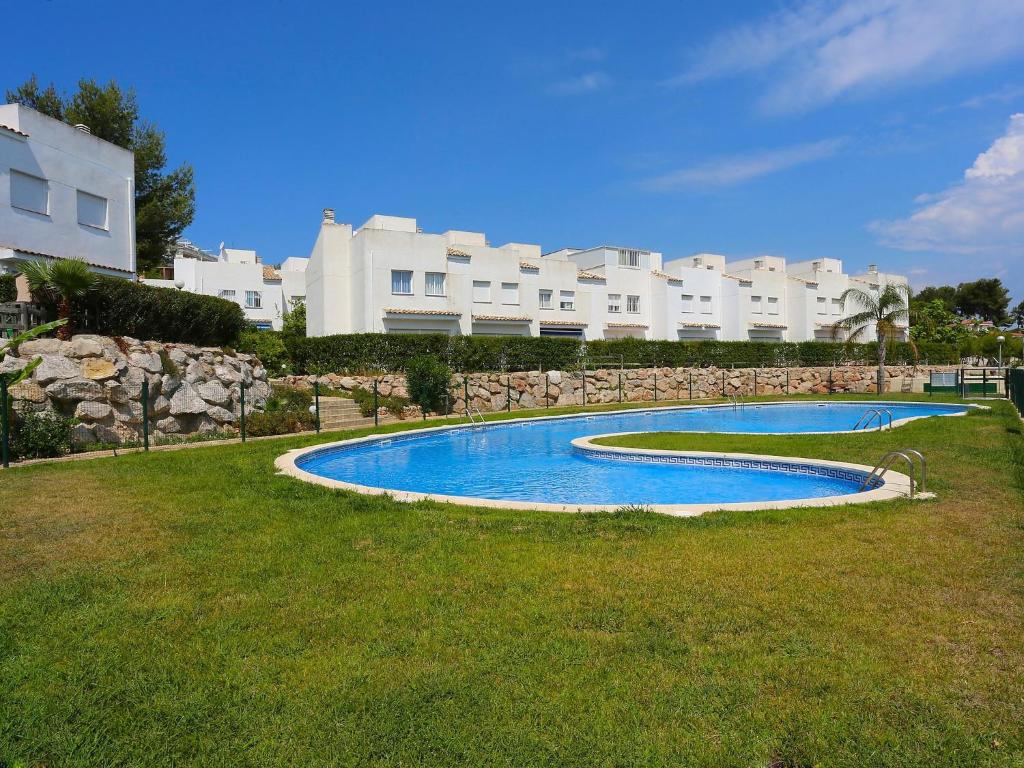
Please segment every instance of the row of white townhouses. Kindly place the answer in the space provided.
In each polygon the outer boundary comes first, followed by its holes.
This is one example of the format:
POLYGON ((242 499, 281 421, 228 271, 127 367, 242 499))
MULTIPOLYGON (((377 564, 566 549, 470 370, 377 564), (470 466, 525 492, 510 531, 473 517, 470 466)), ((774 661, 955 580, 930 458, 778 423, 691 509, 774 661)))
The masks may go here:
POLYGON ((602 246, 542 253, 539 245, 510 243, 493 248, 482 233, 449 230, 438 235, 421 232, 415 219, 375 215, 357 229, 335 221, 333 211, 327 208, 305 272, 308 334, 316 335, 371 332, 554 336, 594 339, 630 337, 667 340, 830 341, 837 337, 832 328, 839 319, 860 307, 844 307, 841 298, 847 288, 879 289, 888 283, 906 284, 906 278, 869 268, 866 273, 854 276, 843 274, 841 260, 826 258, 790 264, 775 255, 727 263, 725 256, 707 253, 664 261, 661 253, 633 247, 602 246))

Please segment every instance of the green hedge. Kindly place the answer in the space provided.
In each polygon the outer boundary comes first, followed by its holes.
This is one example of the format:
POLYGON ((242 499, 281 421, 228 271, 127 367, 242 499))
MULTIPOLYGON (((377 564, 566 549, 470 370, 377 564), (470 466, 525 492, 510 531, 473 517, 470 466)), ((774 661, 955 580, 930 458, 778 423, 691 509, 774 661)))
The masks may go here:
MULTIPOLYGON (((403 370, 408 359, 421 354, 434 354, 456 371, 474 371, 578 369, 585 359, 589 368, 601 366, 618 367, 620 359, 627 366, 707 367, 822 366, 849 364, 872 364, 877 362, 875 344, 836 344, 824 342, 791 343, 696 341, 651 341, 639 339, 598 340, 585 342, 556 337, 507 337, 449 336, 442 334, 352 334, 309 338, 293 338, 286 341, 296 373, 358 373, 379 370, 392 371, 403 370)), ((936 364, 959 363, 959 354, 954 346, 940 344, 920 344, 916 358, 909 343, 890 344, 886 362, 897 364, 918 361, 936 364)))
POLYGON ((154 287, 122 279, 101 277, 94 291, 74 305, 74 320, 76 328, 113 336, 128 336, 144 340, 188 343, 207 346, 233 345, 247 326, 247 321, 240 306, 232 301, 173 289, 154 287))
POLYGON ((0 274, 0 303, 7 303, 14 302, 17 297, 16 274, 0 274))

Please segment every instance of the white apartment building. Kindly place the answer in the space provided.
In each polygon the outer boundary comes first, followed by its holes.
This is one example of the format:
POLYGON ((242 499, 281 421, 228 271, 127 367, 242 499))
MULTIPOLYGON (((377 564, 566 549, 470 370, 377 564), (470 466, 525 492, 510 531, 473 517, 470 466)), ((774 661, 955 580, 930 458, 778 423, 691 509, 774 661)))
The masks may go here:
POLYGON ((567 248, 542 254, 540 246, 520 243, 491 246, 483 233, 450 230, 436 235, 422 232, 413 218, 374 215, 359 228, 336 222, 333 211, 327 208, 306 269, 307 333, 312 336, 361 332, 560 336, 588 339, 635 338, 678 340, 737 340, 776 341, 833 340, 832 326, 844 313, 840 298, 852 280, 868 285, 906 279, 874 272, 855 278, 843 274, 840 260, 823 259, 788 266, 782 257, 766 256, 728 263, 725 256, 708 252, 664 262, 662 253, 630 247, 567 248))
POLYGON ((91 135, 86 126, 71 126, 19 104, 0 105, 0 271, 15 271, 18 262, 26 260, 76 258, 84 260, 98 273, 133 279, 136 267, 134 205, 134 153, 91 135))
POLYGON ((297 304, 305 300, 306 291, 305 272, 308 259, 293 257, 286 259, 278 268, 263 264, 256 250, 227 248, 222 243, 217 256, 188 244, 184 243, 174 250, 173 275, 168 278, 142 280, 149 285, 178 289, 222 298, 238 302, 246 316, 257 328, 280 330, 285 316, 297 304))

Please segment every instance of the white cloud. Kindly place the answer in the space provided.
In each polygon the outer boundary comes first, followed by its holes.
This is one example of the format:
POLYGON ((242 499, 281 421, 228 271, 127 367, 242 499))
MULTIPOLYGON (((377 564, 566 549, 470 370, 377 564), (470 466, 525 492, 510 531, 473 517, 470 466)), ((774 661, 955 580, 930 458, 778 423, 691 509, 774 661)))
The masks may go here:
POLYGON ((834 155, 846 141, 840 137, 811 143, 747 154, 724 157, 684 169, 677 170, 642 181, 642 187, 655 191, 667 191, 688 187, 715 186, 728 186, 834 155))
POLYGON ((594 92, 607 87, 611 84, 611 79, 604 71, 594 71, 577 76, 565 79, 552 84, 548 87, 548 91, 555 94, 570 95, 582 94, 594 92))
POLYGON ((712 78, 762 71, 769 79, 762 106, 769 111, 803 110, 842 97, 920 81, 930 81, 1024 53, 1024 3, 1019 0, 841 0, 837 3, 805 0, 757 24, 745 25, 718 36, 696 54, 690 67, 669 82, 676 84, 690 84, 712 78))
POLYGON ((1024 257, 1024 112, 1012 115, 1006 133, 976 158, 972 166, 965 171, 963 180, 936 194, 923 195, 918 198, 919 208, 906 219, 873 222, 868 227, 878 235, 883 244, 908 251, 930 251, 947 253, 1000 255, 1014 259, 1024 257))

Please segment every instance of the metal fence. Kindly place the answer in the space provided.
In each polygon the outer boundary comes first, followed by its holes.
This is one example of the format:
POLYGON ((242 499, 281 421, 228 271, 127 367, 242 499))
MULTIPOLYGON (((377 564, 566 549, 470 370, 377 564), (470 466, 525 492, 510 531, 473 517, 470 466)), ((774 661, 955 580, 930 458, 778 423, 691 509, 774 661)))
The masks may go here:
POLYGON ((1006 378, 1006 389, 1008 398, 1012 401, 1019 413, 1024 417, 1024 367, 1007 369, 1006 378))

